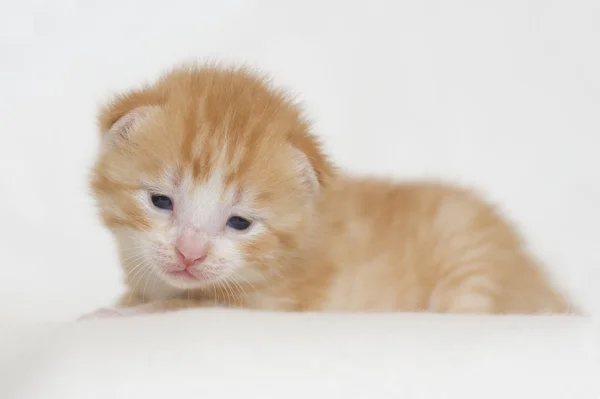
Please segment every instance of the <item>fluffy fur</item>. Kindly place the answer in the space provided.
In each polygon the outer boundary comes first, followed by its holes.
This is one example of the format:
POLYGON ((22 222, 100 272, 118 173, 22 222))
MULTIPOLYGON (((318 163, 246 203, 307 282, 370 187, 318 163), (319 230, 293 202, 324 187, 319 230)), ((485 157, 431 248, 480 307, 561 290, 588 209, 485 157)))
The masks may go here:
POLYGON ((544 272, 527 253, 517 232, 497 210, 469 190, 434 182, 406 183, 348 176, 331 164, 293 102, 281 91, 271 87, 261 76, 240 68, 192 67, 176 67, 152 84, 116 97, 100 111, 99 122, 103 142, 92 173, 91 185, 103 221, 116 238, 128 288, 117 306, 149 311, 216 305, 287 311, 425 311, 459 313, 565 313, 571 309, 567 300, 552 287, 544 272), (192 231, 208 250, 206 259, 183 271, 174 247, 177 238, 192 231), (247 231, 238 231, 226 226, 230 216, 241 216, 253 223, 247 231), (152 195, 166 195, 173 201, 173 210, 156 209, 151 200, 152 195))

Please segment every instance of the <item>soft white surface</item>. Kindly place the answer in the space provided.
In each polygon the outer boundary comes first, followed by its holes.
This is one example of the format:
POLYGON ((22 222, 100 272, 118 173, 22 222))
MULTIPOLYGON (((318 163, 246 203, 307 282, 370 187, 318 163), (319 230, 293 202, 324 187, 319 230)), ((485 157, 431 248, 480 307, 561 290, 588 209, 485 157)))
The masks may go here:
POLYGON ((0 397, 10 399, 241 398, 282 399, 331 398, 358 399, 375 398, 598 399, 597 372, 592 355, 593 338, 589 320, 576 318, 546 317, 477 317, 373 314, 369 315, 276 314, 213 310, 197 310, 162 316, 43 326, 33 336, 31 329, 14 327, 0 334, 0 358, 11 362, 10 368, 0 370, 0 397))

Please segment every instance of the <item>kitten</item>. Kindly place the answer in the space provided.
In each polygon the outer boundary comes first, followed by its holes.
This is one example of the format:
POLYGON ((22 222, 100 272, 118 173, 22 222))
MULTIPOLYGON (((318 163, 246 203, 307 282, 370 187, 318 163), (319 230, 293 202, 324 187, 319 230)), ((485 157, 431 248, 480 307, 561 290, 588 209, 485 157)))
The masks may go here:
POLYGON ((243 68, 176 67, 153 84, 118 96, 102 109, 99 118, 102 143, 90 183, 104 223, 116 238, 128 289, 110 315, 216 305, 280 311, 426 311, 450 313, 569 313, 571 305, 550 283, 542 269, 532 260, 515 230, 496 209, 470 191, 447 184, 428 182, 403 184, 384 180, 347 176, 329 161, 298 109, 283 92, 267 84, 266 79, 243 68))

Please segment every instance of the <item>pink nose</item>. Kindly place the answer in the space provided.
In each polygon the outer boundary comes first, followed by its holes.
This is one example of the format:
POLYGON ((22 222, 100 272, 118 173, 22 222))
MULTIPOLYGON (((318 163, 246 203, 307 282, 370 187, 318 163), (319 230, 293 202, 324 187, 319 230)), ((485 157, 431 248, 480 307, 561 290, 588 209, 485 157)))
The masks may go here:
POLYGON ((188 267, 201 262, 207 257, 207 252, 206 237, 198 232, 188 230, 179 236, 175 243, 175 251, 180 262, 184 264, 184 266, 188 267))
POLYGON ((197 254, 189 254, 188 252, 187 256, 177 248, 176 247, 176 252, 180 262, 184 264, 184 266, 188 267, 201 262, 206 258, 206 254, 199 255, 197 254))

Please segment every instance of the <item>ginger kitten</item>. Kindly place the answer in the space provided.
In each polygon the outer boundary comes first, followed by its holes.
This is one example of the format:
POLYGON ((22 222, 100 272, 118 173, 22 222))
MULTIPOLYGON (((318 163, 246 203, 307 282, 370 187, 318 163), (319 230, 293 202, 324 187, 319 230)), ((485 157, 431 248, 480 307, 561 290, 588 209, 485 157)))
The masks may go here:
POLYGON ((518 234, 498 211, 470 191, 449 185, 425 182, 408 184, 344 175, 329 161, 297 108, 284 93, 269 86, 263 78, 241 68, 177 67, 151 85, 118 96, 102 109, 99 117, 102 145, 92 172, 91 185, 103 221, 116 238, 128 288, 115 309, 101 311, 92 315, 123 314, 212 305, 288 311, 425 311, 455 313, 568 313, 571 304, 551 285, 544 272, 527 253, 518 234))

